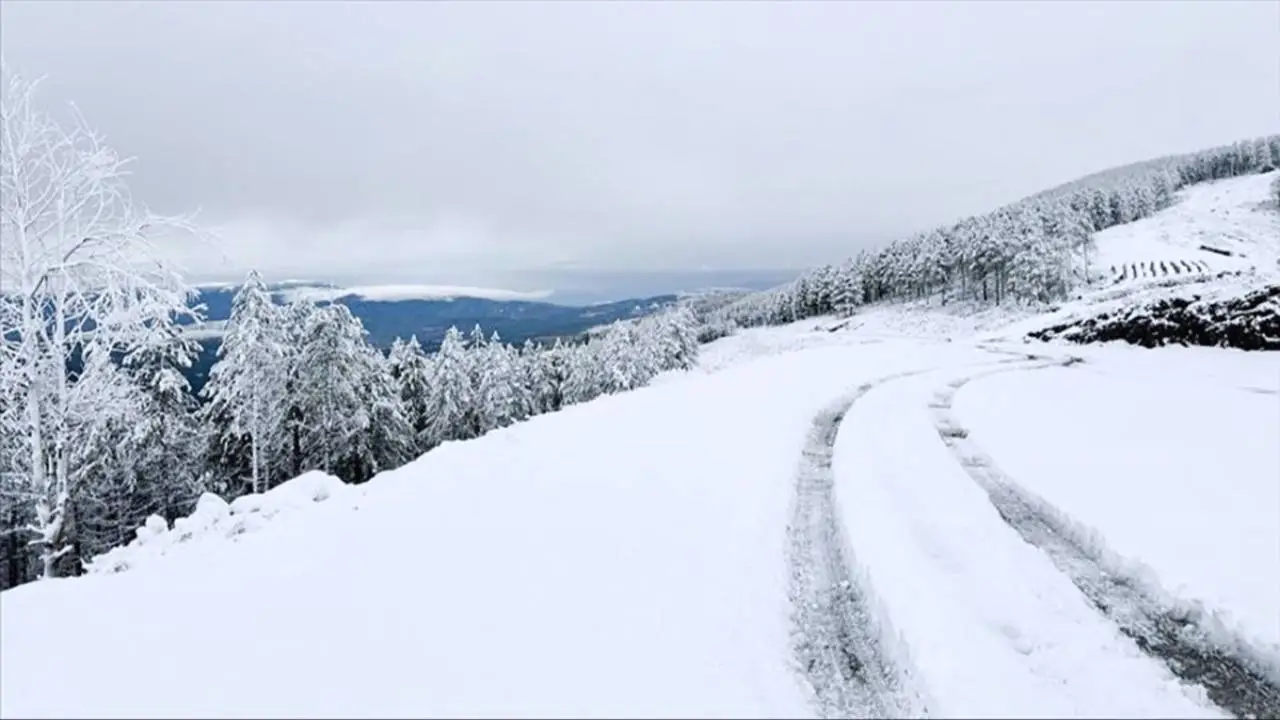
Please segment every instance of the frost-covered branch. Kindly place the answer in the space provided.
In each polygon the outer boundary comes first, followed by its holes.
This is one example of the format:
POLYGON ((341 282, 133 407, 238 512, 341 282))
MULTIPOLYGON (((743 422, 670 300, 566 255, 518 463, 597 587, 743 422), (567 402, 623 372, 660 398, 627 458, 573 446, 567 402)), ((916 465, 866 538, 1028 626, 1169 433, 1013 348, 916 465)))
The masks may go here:
POLYGON ((134 203, 126 183, 128 161, 116 155, 77 113, 67 128, 36 104, 37 84, 4 67, 0 118, 0 340, 0 375, 8 394, 4 421, 6 462, 36 495, 34 532, 41 549, 44 577, 58 574, 59 560, 74 549, 77 523, 70 517, 88 479, 103 473, 104 457, 83 451, 97 443, 119 415, 137 407, 140 396, 111 358, 165 338, 176 319, 189 314, 190 289, 164 259, 156 240, 202 237, 188 218, 159 216, 134 203))

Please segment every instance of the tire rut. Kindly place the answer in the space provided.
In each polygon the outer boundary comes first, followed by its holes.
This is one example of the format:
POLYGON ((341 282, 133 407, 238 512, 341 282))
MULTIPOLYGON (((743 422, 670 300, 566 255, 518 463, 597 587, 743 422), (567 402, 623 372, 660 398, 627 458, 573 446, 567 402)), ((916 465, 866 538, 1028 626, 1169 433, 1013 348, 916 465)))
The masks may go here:
POLYGON ((1024 488, 1000 470, 986 453, 972 441, 951 410, 954 396, 966 383, 995 373, 1072 365, 1080 358, 1051 359, 1030 358, 1022 367, 997 369, 960 378, 936 392, 930 404, 938 434, 967 472, 985 491, 1000 515, 1026 542, 1046 553, 1061 572, 1065 573, 1096 609, 1111 621, 1145 653, 1161 662, 1180 680, 1202 687, 1215 705, 1240 718, 1280 718, 1280 663, 1228 628, 1197 603, 1179 600, 1142 576, 1155 577, 1109 550, 1094 531, 1077 522, 1047 501, 1024 488))
POLYGON ((930 371, 922 370, 892 374, 862 385, 816 415, 798 468, 788 539, 789 592, 792 608, 792 650, 799 671, 813 691, 815 704, 821 717, 928 717, 928 711, 918 693, 910 690, 910 668, 902 666, 884 646, 894 638, 883 613, 877 609, 867 580, 854 570, 854 558, 835 505, 832 463, 835 441, 843 418, 858 399, 880 384, 930 371))

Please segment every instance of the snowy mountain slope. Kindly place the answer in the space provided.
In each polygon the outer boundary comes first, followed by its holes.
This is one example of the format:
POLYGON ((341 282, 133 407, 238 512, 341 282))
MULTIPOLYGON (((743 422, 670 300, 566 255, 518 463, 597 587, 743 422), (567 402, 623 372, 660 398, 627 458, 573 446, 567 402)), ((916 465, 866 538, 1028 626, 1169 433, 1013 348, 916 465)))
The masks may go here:
MULTIPOLYGON (((806 716, 822 707, 807 695, 823 681, 801 665, 802 649, 830 647, 829 617, 800 614, 787 594, 798 576, 824 598, 820 557, 845 557, 848 587, 868 610, 860 652, 878 653, 888 679, 869 686, 856 676, 827 681, 827 694, 884 708, 921 708, 934 716, 1217 716, 1200 688, 1179 686, 1167 668, 1096 611, 1041 550, 1021 542, 949 453, 930 418, 931 391, 956 379, 1026 361, 968 340, 894 337, 875 329, 826 332, 826 320, 759 332, 754 349, 735 336, 707 349, 719 366, 667 377, 653 387, 580 405, 462 443, 451 443, 364 486, 232 534, 221 528, 163 556, 136 552, 125 572, 27 585, 5 593, 0 604, 0 714, 7 716, 551 716, 806 716), (787 552, 807 434, 822 416, 839 428, 834 444, 833 537, 844 553, 787 552), (823 412, 853 398, 844 422, 823 412)), ((1233 612, 1266 606, 1267 569, 1208 594, 1152 561, 1149 546, 1174 539, 1162 535, 1140 547, 1117 538, 1114 547, 1150 561, 1164 587, 1233 612)), ((1194 526, 1210 537, 1246 539, 1227 514, 1169 501, 1163 527, 1194 526)), ((1149 487, 1134 468, 1102 462, 1093 488, 1149 487)), ((1236 378, 1235 352, 1205 351, 1201 372, 1236 378)), ((1265 445, 1240 443, 1239 467, 1266 473, 1265 445)), ((1031 484, 1057 476, 1011 462, 1011 471, 1031 484)), ((1120 364, 1115 383, 1150 371, 1120 364)), ((963 398, 994 380, 975 381, 960 397, 966 423, 971 419, 963 398)), ((1028 418, 1038 396, 1027 394, 1016 418, 1028 418)), ((989 447, 1000 464, 1014 456, 994 440, 989 447)), ((1249 382, 1268 389, 1258 364, 1249 382)), ((1098 347, 1099 358, 1127 350, 1098 347)))
POLYGON ((1224 270, 1256 269, 1273 274, 1280 271, 1280 213, 1270 192, 1270 184, 1280 173, 1274 171, 1266 174, 1246 175, 1193 185, 1181 191, 1175 203, 1150 217, 1106 229, 1094 235, 1098 253, 1093 261, 1104 270, 1112 282, 1131 281, 1143 278, 1201 274, 1224 270), (1230 255, 1204 250, 1202 245, 1224 251, 1230 255))
POLYGON ((790 481, 812 414, 858 377, 843 370, 859 363, 857 348, 828 348, 755 361, 709 377, 691 374, 658 386, 583 404, 465 442, 450 443, 367 484, 358 499, 335 498, 238 536, 208 535, 201 550, 154 559, 121 573, 30 584, 4 593, 0 608, 1 715, 6 717, 305 716, 797 716, 805 713, 804 697, 789 668, 784 542, 790 481))
MULTIPOLYGON (((87 577, 34 583, 0 594, 0 717, 775 716, 1210 717, 1280 714, 1280 563, 1279 473, 1280 361, 1274 353, 1028 343, 1025 332, 1055 321, 1183 292, 1226 295, 1274 281, 1259 262, 1243 276, 1148 278, 1097 289, 1046 314, 1024 306, 888 304, 864 308, 851 318, 819 317, 781 327, 748 329, 704 347, 700 368, 436 450, 363 486, 347 488, 314 473, 229 506, 210 499, 175 530, 149 529, 138 543, 102 558, 87 577)), ((1280 252, 1265 215, 1244 215, 1253 177, 1190 188, 1182 201, 1130 235, 1173 258, 1183 239, 1229 215, 1250 261, 1280 252)), ((1118 253, 1124 237, 1103 233, 1098 251, 1118 253)))

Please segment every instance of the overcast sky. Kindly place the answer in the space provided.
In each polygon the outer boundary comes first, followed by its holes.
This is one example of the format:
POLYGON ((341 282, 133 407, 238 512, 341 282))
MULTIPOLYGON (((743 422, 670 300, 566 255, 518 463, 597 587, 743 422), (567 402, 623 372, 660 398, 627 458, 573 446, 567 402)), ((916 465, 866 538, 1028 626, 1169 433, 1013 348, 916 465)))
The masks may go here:
POLYGON ((25 75, 48 75, 42 96, 49 102, 72 100, 120 152, 137 157, 133 193, 159 211, 200 210, 203 221, 222 229, 226 259, 190 268, 200 276, 235 276, 253 264, 278 277, 477 283, 509 281, 514 272, 556 269, 795 268, 842 258, 861 247, 978 212, 1104 167, 1280 131, 1280 3, 1270 2, 757 2, 138 2, 44 2, 5 0, 0 18, 0 53, 25 75))

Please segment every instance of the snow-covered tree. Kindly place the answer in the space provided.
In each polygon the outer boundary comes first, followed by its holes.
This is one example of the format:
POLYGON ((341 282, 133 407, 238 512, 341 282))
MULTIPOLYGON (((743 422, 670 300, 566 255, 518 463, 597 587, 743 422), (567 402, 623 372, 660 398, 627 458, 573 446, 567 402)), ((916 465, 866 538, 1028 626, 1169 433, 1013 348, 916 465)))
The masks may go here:
POLYGON ((363 414, 367 421, 353 443, 338 475, 353 482, 363 482, 379 472, 400 466, 423 452, 417 442, 419 435, 415 432, 400 394, 400 388, 391 374, 388 359, 366 342, 361 342, 356 356, 360 361, 357 388, 365 402, 363 414))
POLYGON ((559 381, 554 377, 552 363, 552 352, 530 340, 526 340, 517 357, 517 373, 520 379, 521 391, 524 397, 524 414, 529 417, 554 410, 554 397, 557 393, 559 381))
POLYGON ((425 452, 429 447, 428 429, 430 424, 430 401, 432 365, 414 334, 407 342, 398 339, 394 342, 388 357, 388 369, 397 387, 407 419, 413 429, 413 446, 417 452, 425 452))
POLYGON ((307 432, 305 412, 306 398, 300 388, 301 376, 304 367, 299 357, 306 343, 312 315, 317 307, 310 301, 298 299, 281 309, 282 366, 284 370, 284 388, 282 413, 283 425, 279 439, 280 446, 273 449, 272 476, 281 477, 296 477, 306 470, 306 456, 303 439, 307 432))
POLYGON ((470 420, 473 416, 474 394, 468 352, 461 334, 456 327, 451 327, 445 334, 440 347, 434 357, 431 388, 428 396, 429 420, 427 435, 429 448, 447 441, 465 439, 476 436, 470 420))
POLYGON ((315 309, 309 314, 303 340, 295 355, 297 383, 295 390, 301 412, 303 432, 301 439, 304 469, 319 469, 331 474, 338 474, 337 468, 345 459, 358 435, 367 429, 369 421, 361 392, 363 376, 369 370, 363 357, 363 328, 345 305, 329 304, 315 309))
POLYGON ((609 393, 625 392, 644 385, 658 372, 651 348, 644 344, 634 324, 629 322, 614 322, 600 341, 596 356, 600 365, 602 391, 609 393))
POLYGON ((605 392, 605 378, 598 350, 601 343, 593 342, 562 347, 564 362, 564 380, 561 387, 562 404, 575 404, 592 400, 605 392))
POLYGON ((273 304, 270 294, 257 271, 251 271, 245 283, 234 296, 229 320, 218 351, 218 360, 210 371, 209 381, 201 393, 210 400, 204 409, 204 416, 211 422, 226 421, 225 432, 216 432, 224 447, 215 450, 229 451, 234 440, 244 440, 248 453, 249 479, 251 492, 263 492, 271 486, 272 453, 282 446, 286 424, 288 365, 288 349, 280 307, 273 304))
POLYGON ((475 381, 474 396, 475 410, 478 424, 477 435, 512 424, 520 412, 519 405, 522 400, 516 368, 508 348, 501 343, 499 335, 495 332, 488 342, 471 350, 475 381))
POLYGON ((137 348, 123 357, 122 366, 139 391, 138 419, 132 426, 130 449, 136 454, 135 464, 145 511, 131 518, 130 532, 153 513, 172 519, 188 513, 201 492, 205 491, 207 478, 198 460, 204 453, 207 437, 197 415, 198 405, 184 373, 192 364, 198 352, 198 344, 178 333, 137 348))
POLYGON ((2 374, 22 412, 6 414, 6 432, 20 438, 27 458, 19 464, 10 463, 10 479, 34 495, 32 530, 41 555, 42 575, 49 578, 77 564, 60 561, 76 548, 74 506, 93 461, 76 455, 84 437, 98 429, 97 420, 121 409, 118 402, 137 398, 125 391, 127 375, 107 370, 112 356, 130 351, 145 335, 172 326, 178 316, 191 313, 187 305, 190 291, 176 271, 162 260, 155 243, 193 232, 187 220, 158 216, 141 209, 131 199, 125 181, 128 165, 79 119, 67 128, 36 104, 36 86, 4 66, 0 71, 4 85, 0 100, 0 296, 5 297, 0 340, 4 345, 2 374), (78 366, 83 370, 74 375, 67 370, 78 366))

